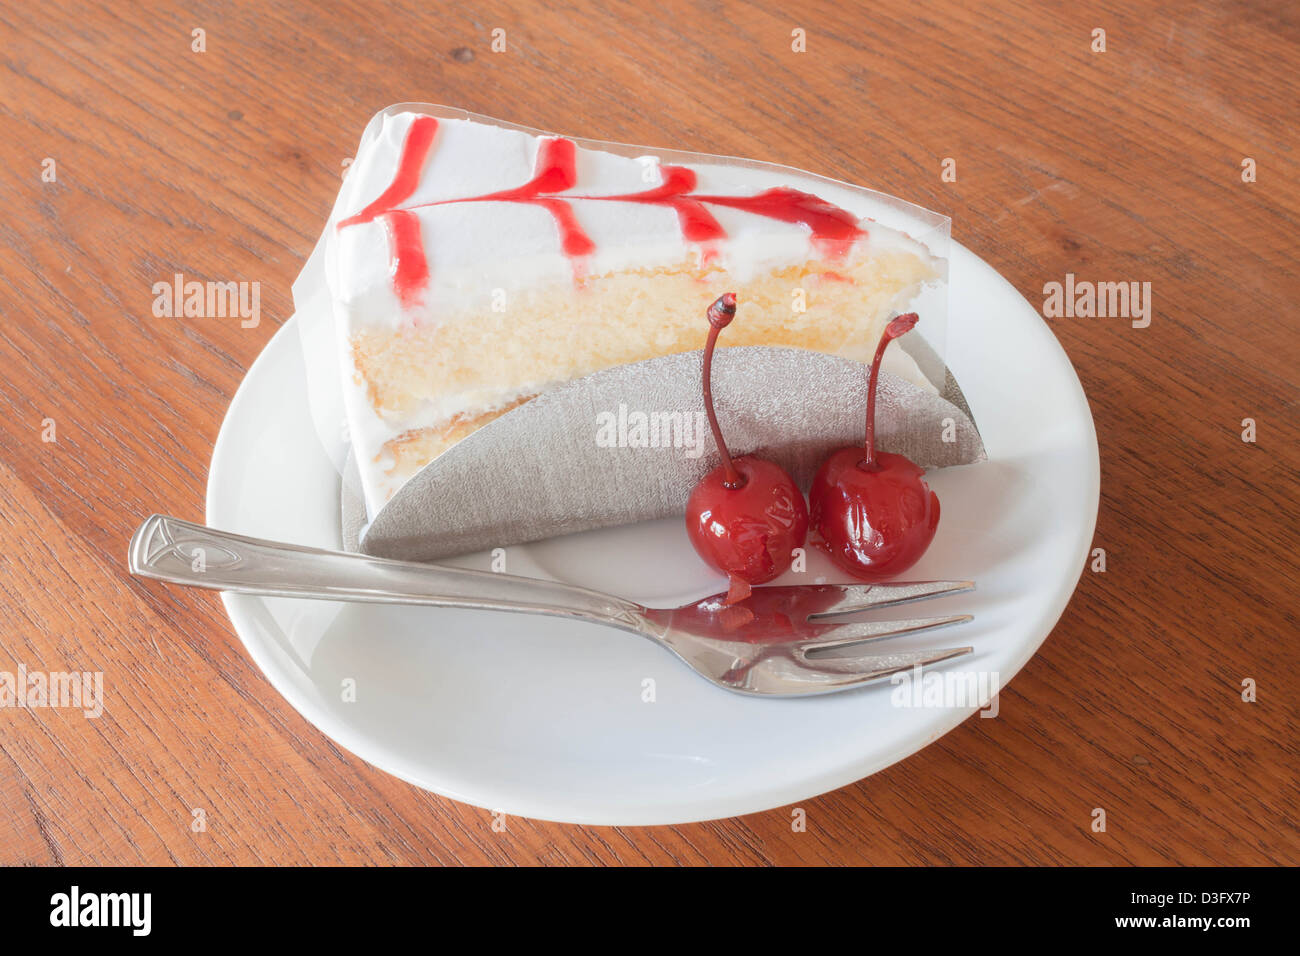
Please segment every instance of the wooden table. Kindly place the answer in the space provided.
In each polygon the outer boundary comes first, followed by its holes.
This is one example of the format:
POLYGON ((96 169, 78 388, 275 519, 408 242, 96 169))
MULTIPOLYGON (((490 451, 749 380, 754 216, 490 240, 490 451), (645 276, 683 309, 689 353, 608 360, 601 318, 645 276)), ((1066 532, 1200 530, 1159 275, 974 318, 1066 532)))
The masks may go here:
POLYGON ((8 4, 0 15, 0 309, 0 669, 103 670, 109 705, 98 721, 67 710, 0 709, 0 863, 1222 863, 1300 863, 1296 777, 1300 394, 1300 158, 1295 149, 1300 83, 1296 11, 1290 3, 906 3, 591 3, 400 3, 384 14, 353 0, 310 10, 290 3, 96 4, 8 4), (993 264, 1035 305, 1051 280, 1150 281, 1155 311, 1147 329, 1123 319, 1052 319, 1092 401, 1104 464, 1097 546, 1106 550, 1106 572, 1083 569, 1078 591, 1048 643, 1002 694, 998 720, 970 720, 933 746, 868 780, 806 802, 807 832, 792 832, 790 808, 715 823, 651 829, 601 829, 516 820, 494 834, 489 813, 416 790, 342 751, 293 712, 246 657, 214 594, 144 585, 126 575, 124 545, 142 516, 155 511, 200 518, 212 445, 232 392, 291 307, 290 285, 321 230, 352 146, 375 109, 404 99, 438 102, 578 135, 758 157, 872 185, 953 216, 955 237, 993 264), (152 284, 180 273, 192 278, 261 282, 263 322, 154 317, 152 284), (1092 831, 1092 808, 1107 810, 1107 832, 1092 831), (192 807, 206 807, 206 830, 194 832, 192 807), (794 29, 806 31, 806 53, 792 51, 794 29), (1242 701, 1244 679, 1256 681, 1257 701, 1242 701), (505 30, 505 52, 491 51, 495 28, 505 30))

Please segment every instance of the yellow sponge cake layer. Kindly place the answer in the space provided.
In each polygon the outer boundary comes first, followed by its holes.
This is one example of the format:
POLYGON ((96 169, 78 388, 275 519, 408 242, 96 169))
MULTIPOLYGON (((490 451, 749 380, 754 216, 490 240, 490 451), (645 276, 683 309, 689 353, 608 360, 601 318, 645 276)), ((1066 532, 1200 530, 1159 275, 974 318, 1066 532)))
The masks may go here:
POLYGON ((792 346, 835 354, 874 342, 896 301, 905 300, 934 273, 928 263, 909 252, 895 251, 876 256, 861 256, 837 263, 814 261, 770 272, 737 288, 726 273, 688 269, 625 272, 589 278, 580 288, 561 285, 507 302, 505 309, 444 325, 362 330, 353 337, 354 360, 375 409, 384 417, 403 422, 423 408, 455 408, 389 441, 383 451, 393 462, 388 471, 401 482, 446 449, 512 407, 554 385, 611 367, 701 348, 707 329, 703 311, 722 292, 737 291, 739 310, 724 347, 752 345, 792 346))
POLYGON ((400 422, 426 402, 443 403, 459 395, 480 394, 479 408, 459 407, 457 413, 486 411, 526 393, 535 394, 547 386, 618 365, 701 348, 707 328, 703 311, 719 295, 730 290, 738 294, 738 313, 725 345, 786 345, 836 354, 848 344, 874 342, 877 322, 886 317, 891 306, 934 275, 928 264, 911 254, 898 252, 847 263, 811 262, 767 274, 738 288, 727 274, 686 269, 626 272, 589 278, 581 288, 555 286, 519 297, 500 312, 490 311, 444 325, 361 329, 352 338, 354 360, 378 413, 400 422))

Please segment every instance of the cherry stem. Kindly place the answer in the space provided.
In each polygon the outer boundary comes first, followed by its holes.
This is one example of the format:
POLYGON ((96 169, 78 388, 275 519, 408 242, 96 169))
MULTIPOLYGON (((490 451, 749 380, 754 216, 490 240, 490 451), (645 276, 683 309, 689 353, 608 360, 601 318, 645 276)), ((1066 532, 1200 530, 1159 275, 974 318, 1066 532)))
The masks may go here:
POLYGON ((735 467, 723 437, 715 412, 711 389, 712 361, 718 335, 734 317, 736 309, 735 293, 726 293, 717 299, 709 308, 707 314, 710 326, 704 352, 702 381, 704 404, 711 429, 721 456, 724 470, 724 485, 729 488, 740 488, 745 482, 744 476, 739 473, 735 467))
POLYGON ((859 465, 867 470, 875 470, 877 466, 875 442, 875 412, 878 377, 883 355, 889 343, 912 329, 917 323, 919 316, 915 313, 909 313, 899 316, 889 322, 882 335, 876 350, 869 374, 865 442, 866 457, 859 465))

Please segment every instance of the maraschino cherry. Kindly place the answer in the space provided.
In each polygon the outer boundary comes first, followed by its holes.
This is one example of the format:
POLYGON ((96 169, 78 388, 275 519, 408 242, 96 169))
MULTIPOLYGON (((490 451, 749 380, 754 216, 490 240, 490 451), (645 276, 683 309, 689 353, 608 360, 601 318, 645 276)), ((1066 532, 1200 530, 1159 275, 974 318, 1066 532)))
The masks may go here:
POLYGON ((883 333, 870 370, 864 445, 839 449, 828 457, 814 477, 809 496, 812 526, 821 538, 820 544, 838 567, 861 580, 876 581, 896 575, 915 565, 934 537, 940 515, 939 499, 923 480, 924 470, 903 455, 881 452, 875 449, 875 405, 880 361, 889 343, 912 329, 919 319, 915 312, 892 319, 883 333))
POLYGON ((729 602, 749 596, 749 586, 770 581, 790 567, 793 549, 804 545, 808 524, 808 513, 802 494, 785 470, 773 463, 749 454, 732 459, 720 430, 713 403, 711 385, 712 360, 719 332, 731 322, 737 310, 735 293, 725 293, 708 308, 709 330, 703 358, 703 395, 706 412, 722 462, 695 486, 686 505, 686 526, 692 545, 707 563, 730 576, 729 602))

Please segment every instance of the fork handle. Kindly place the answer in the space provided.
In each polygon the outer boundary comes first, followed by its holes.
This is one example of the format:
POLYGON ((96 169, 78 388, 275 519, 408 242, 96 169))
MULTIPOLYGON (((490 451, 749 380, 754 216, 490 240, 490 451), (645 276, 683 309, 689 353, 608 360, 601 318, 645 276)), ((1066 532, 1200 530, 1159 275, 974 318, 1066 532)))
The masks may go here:
POLYGON ((565 584, 510 575, 391 560, 360 554, 324 550, 238 535, 162 515, 153 515, 142 524, 131 540, 128 557, 130 572, 137 576, 196 587, 257 595, 513 611, 576 618, 641 632, 645 607, 621 598, 565 584))

